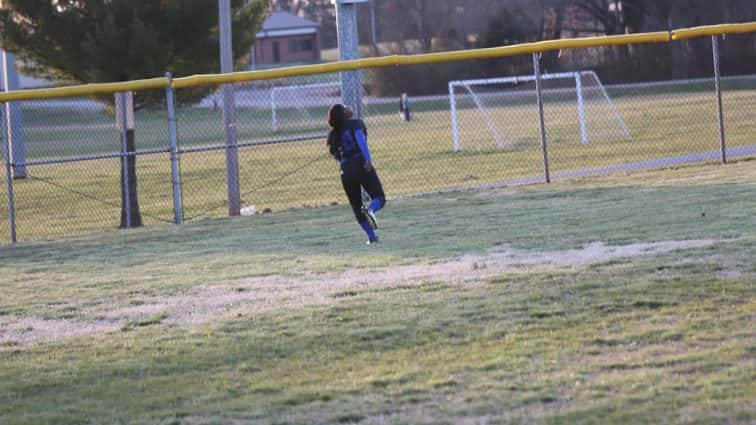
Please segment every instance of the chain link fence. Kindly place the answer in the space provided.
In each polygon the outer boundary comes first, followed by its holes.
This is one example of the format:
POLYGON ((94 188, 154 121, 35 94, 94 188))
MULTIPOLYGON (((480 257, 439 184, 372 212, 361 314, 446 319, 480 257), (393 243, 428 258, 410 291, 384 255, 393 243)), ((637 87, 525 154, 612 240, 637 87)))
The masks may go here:
MULTIPOLYGON (((336 162, 329 156, 325 145, 327 109, 342 99, 339 73, 232 84, 234 142, 227 133, 223 91, 220 86, 199 102, 168 107, 144 107, 134 112, 133 148, 126 145, 127 141, 114 113, 115 102, 78 98, 8 102, 3 106, 4 162, 14 177, 0 188, 0 243, 12 241, 14 226, 18 240, 36 240, 103 231, 127 226, 124 215, 128 210, 132 224, 153 225, 176 222, 177 210, 181 223, 229 215, 229 192, 239 192, 241 215, 345 203, 336 162), (171 155, 170 112, 175 115, 177 150, 171 155), (136 194, 129 209, 124 183, 136 194), (229 176, 227 164, 237 165, 229 176)), ((373 159, 389 198, 458 188, 502 186, 546 180, 540 115, 538 81, 533 74, 498 73, 496 60, 465 61, 459 72, 445 76, 449 87, 423 96, 408 91, 408 102, 400 102, 401 91, 385 90, 385 78, 401 78, 412 66, 362 70, 363 108, 373 159), (469 68, 488 70, 482 78, 470 78, 469 68)), ((669 80, 661 71, 656 82, 606 85, 602 73, 585 64, 562 67, 559 73, 543 72, 540 87, 549 177, 555 179, 722 159, 717 95, 714 77, 691 80, 669 80)), ((725 76, 721 82, 726 159, 756 156, 756 76, 725 76)), ((601 52, 601 48, 582 50, 587 57, 601 52)), ((166 97, 166 91, 155 90, 149 97, 166 97)))

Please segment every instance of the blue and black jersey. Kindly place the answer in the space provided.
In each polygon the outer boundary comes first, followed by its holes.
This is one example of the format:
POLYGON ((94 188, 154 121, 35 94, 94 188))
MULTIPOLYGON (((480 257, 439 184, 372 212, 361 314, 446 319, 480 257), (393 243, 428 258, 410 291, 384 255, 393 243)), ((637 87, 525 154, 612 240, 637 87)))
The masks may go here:
POLYGON ((351 119, 346 121, 339 127, 332 130, 328 137, 328 142, 329 150, 332 156, 343 164, 347 162, 356 161, 371 161, 370 151, 367 142, 367 130, 364 122, 360 119, 351 119))

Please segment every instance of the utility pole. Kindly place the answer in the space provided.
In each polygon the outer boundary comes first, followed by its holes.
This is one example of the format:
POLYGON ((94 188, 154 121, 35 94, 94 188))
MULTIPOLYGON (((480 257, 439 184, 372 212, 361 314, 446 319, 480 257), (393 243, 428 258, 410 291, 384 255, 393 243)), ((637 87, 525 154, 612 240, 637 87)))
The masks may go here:
MULTIPOLYGON (((226 150, 226 167, 228 208, 229 216, 240 216, 240 202, 239 173, 237 149, 237 138, 235 108, 235 93, 233 84, 224 84, 222 88, 223 100, 223 115, 226 150)), ((221 73, 228 73, 233 72, 232 39, 231 32, 231 17, 230 0, 219 0, 220 57, 221 67, 221 73)))
MULTIPOLYGON (((336 6, 337 27, 339 54, 339 59, 343 61, 350 60, 354 60, 359 58, 359 46, 357 26, 356 3, 365 3, 369 0, 331 0, 336 6)), ((360 71, 341 72, 342 100, 354 113, 356 118, 363 118, 362 97, 362 83, 360 71)))

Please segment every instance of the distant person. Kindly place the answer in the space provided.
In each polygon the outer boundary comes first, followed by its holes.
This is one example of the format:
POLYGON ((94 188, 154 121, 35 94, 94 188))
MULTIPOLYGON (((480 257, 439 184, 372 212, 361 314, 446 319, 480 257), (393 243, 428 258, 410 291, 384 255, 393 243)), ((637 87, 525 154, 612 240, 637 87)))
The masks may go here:
POLYGON ((368 244, 378 243, 379 239, 375 232, 378 227, 375 213, 384 207, 386 202, 385 195, 380 181, 373 165, 367 139, 367 130, 364 123, 361 119, 354 119, 351 110, 343 104, 335 104, 328 111, 328 123, 332 129, 328 134, 327 145, 332 156, 339 161, 342 184, 357 221, 368 237, 368 244), (369 205, 363 205, 361 187, 367 192, 371 199, 369 205))
POLYGON ((399 106, 400 116, 407 122, 411 121, 411 116, 409 98, 406 93, 402 93, 399 100, 399 106))

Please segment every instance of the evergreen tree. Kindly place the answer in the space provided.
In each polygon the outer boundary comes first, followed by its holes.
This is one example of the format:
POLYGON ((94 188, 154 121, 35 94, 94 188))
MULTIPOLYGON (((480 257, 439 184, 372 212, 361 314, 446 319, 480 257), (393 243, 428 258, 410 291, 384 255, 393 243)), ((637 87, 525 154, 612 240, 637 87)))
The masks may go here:
MULTIPOLYGON (((135 0, 4 0, 5 9, 0 11, 0 43, 4 49, 17 55, 23 72, 63 84, 77 84, 116 81, 160 77, 168 70, 178 77, 196 74, 220 72, 218 17, 217 0, 173 0, 169 1, 135 0)), ((231 0, 233 19, 233 55, 237 65, 244 61, 267 12, 270 0, 231 0)), ((159 104, 164 101, 163 94, 154 91, 136 93, 139 105, 159 104)), ((203 89, 177 91, 179 101, 194 101, 213 87, 203 89)))

